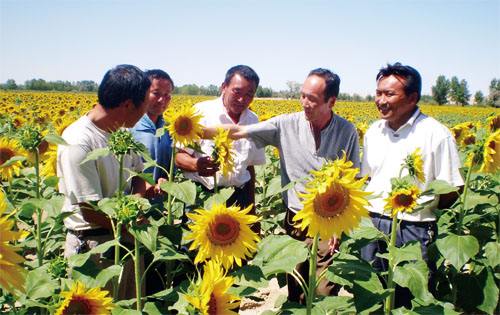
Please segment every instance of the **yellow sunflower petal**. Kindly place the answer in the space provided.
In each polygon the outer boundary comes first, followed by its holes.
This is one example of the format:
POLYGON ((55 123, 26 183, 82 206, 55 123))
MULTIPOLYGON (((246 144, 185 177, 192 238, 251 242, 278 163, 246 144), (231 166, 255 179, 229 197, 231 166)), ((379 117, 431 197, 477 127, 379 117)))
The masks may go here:
POLYGON ((81 282, 77 281, 69 291, 65 291, 60 294, 64 299, 55 314, 57 315, 82 314, 90 314, 94 315, 101 314, 110 314, 114 306, 111 297, 107 297, 109 291, 102 290, 99 288, 92 288, 88 290, 85 287, 81 282))
POLYGON ((200 139, 200 135, 202 131, 201 124, 200 126, 201 115, 197 114, 195 108, 192 106, 185 106, 181 108, 170 109, 166 111, 166 120, 168 124, 168 130, 170 135, 174 140, 176 142, 180 143, 185 146, 189 146, 200 139))

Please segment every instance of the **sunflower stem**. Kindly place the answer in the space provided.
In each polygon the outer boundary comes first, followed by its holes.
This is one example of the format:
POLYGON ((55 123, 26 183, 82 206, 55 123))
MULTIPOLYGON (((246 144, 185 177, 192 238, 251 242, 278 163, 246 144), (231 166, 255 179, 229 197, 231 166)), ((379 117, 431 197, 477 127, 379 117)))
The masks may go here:
MULTIPOLYGON (((121 228, 121 222, 117 222, 116 229, 114 232, 114 236, 116 243, 114 247, 114 265, 119 265, 120 263, 120 250, 121 228)), ((113 278, 113 300, 117 302, 118 296, 119 287, 120 283, 119 276, 117 276, 113 278)))
MULTIPOLYGON (((43 252, 41 236, 42 211, 41 207, 37 209, 36 237, 37 251, 37 255, 38 267, 41 267, 43 263, 43 252)), ((36 179, 35 188, 36 198, 39 199, 40 197, 40 185, 39 162, 39 151, 37 147, 34 151, 35 155, 35 175, 36 179)))
POLYGON ((316 282, 317 255, 319 237, 317 233, 313 240, 312 249, 310 253, 309 270, 309 288, 307 296, 307 310, 305 314, 310 315, 312 310, 312 305, 315 298, 315 292, 317 283, 316 282))
POLYGON ((123 183, 123 178, 124 160, 124 155, 119 155, 118 159, 119 161, 119 179, 118 192, 117 190, 118 197, 122 197, 123 195, 124 184, 123 183))
POLYGON ((218 193, 217 178, 217 173, 214 173, 213 178, 214 176, 214 193, 216 194, 218 193))
POLYGON ((141 288, 140 267, 140 244, 137 238, 134 237, 134 244, 135 250, 134 265, 135 280, 136 296, 136 307, 137 311, 141 312, 142 311, 141 298, 141 288))
MULTIPOLYGON (((174 139, 174 141, 171 156, 170 164, 169 169, 169 184, 173 183, 174 178, 174 174, 173 169, 174 169, 175 151, 176 143, 174 139)), ((172 194, 168 192, 167 205, 167 222, 168 226, 173 224, 172 211, 172 194)))
POLYGON ((385 309, 385 314, 390 314, 392 309, 394 308, 394 299, 395 295, 393 278, 394 274, 394 268, 395 268, 393 259, 390 250, 396 245, 397 233, 398 220, 397 215, 394 215, 393 218, 391 229, 390 243, 389 250, 389 263, 387 283, 387 289, 391 291, 389 295, 386 299, 384 307, 385 309))
POLYGON ((467 196, 469 184, 472 172, 472 165, 468 170, 465 183, 464 186, 464 191, 461 197, 462 197, 459 214, 459 218, 457 226, 456 234, 458 235, 462 235, 462 229, 463 221, 465 214, 465 204, 467 196))

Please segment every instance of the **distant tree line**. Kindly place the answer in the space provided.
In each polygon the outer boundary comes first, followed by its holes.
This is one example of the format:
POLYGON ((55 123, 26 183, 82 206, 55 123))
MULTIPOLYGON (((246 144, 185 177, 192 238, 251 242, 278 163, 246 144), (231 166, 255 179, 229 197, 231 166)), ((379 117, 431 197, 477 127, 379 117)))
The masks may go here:
POLYGON ((57 80, 59 81, 46 81, 43 79, 33 79, 25 81, 24 85, 18 85, 14 79, 8 79, 4 84, 0 84, 0 89, 11 90, 24 90, 47 91, 67 91, 90 92, 95 92, 98 88, 98 84, 95 82, 90 80, 86 80, 74 82, 57 80))
MULTIPOLYGON (((435 85, 432 88, 432 98, 434 102, 440 105, 450 103, 464 106, 469 105, 471 94, 468 88, 467 82, 465 79, 459 80, 455 75, 449 80, 443 74, 437 77, 435 85)), ((474 95, 473 103, 476 105, 482 105, 500 107, 500 79, 493 78, 490 84, 488 97, 485 97, 481 91, 477 91, 474 95)))

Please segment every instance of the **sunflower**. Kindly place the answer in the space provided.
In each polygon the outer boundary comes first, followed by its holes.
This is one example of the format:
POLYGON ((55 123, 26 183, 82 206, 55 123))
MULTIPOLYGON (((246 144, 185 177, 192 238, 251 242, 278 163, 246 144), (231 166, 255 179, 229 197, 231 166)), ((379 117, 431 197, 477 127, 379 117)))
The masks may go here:
POLYGON ((240 298, 227 292, 234 283, 234 278, 226 276, 224 271, 220 266, 219 262, 215 260, 210 260, 204 267, 204 272, 202 280, 197 282, 194 289, 191 294, 186 296, 187 301, 199 311, 202 315, 217 315, 222 314, 226 315, 237 314, 236 312, 231 311, 239 306, 240 302, 240 298))
POLYGON ((367 132, 369 126, 368 125, 366 122, 362 122, 357 124, 356 125, 356 129, 358 133, 359 139, 359 145, 361 146, 363 145, 364 135, 366 134, 366 130, 367 132))
POLYGON ((172 109, 167 110, 166 115, 166 120, 168 124, 168 130, 170 135, 175 141, 180 143, 185 146, 192 144, 200 139, 200 135, 202 131, 200 123, 202 116, 198 114, 193 106, 184 106, 184 107, 172 109))
POLYGON ((470 139, 470 136, 473 135, 473 130, 475 129, 475 125, 471 122, 463 122, 465 123, 458 124, 451 128, 451 130, 455 138, 457 143, 459 146, 463 146, 468 145, 463 141, 468 138, 470 139))
POLYGON ((368 216, 368 211, 366 207, 369 203, 366 199, 371 193, 365 192, 361 189, 367 177, 356 180, 357 169, 343 169, 348 163, 341 159, 330 163, 319 172, 315 172, 315 176, 308 185, 306 183, 306 193, 299 194, 303 199, 304 208, 294 216, 293 221, 297 222, 301 220, 296 226, 303 230, 307 230, 308 237, 313 237, 319 233, 321 239, 325 240, 335 236, 339 237, 344 233, 348 233, 354 228, 358 226, 362 217, 368 216))
POLYGON ((384 209, 390 211, 392 217, 396 216, 398 212, 406 212, 410 213, 414 210, 417 205, 417 200, 420 194, 419 188, 413 185, 408 187, 400 187, 393 190, 385 200, 386 202, 384 209))
POLYGON ((9 245, 9 241, 17 241, 25 237, 28 233, 24 231, 12 231, 12 228, 15 222, 9 219, 11 215, 6 215, 4 214, 7 208, 7 201, 4 192, 0 188, 0 268, 2 276, 0 278, 0 286, 7 291, 12 293, 16 290, 24 291, 23 289, 26 272, 19 264, 24 263, 24 258, 15 252, 14 248, 9 245))
POLYGON ((54 176, 56 176, 57 162, 57 146, 51 144, 48 146, 48 150, 41 155, 42 166, 41 171, 41 175, 45 177, 54 176))
POLYGON ((423 163, 422 156, 420 148, 417 148, 415 151, 408 155, 406 159, 405 160, 405 164, 408 169, 409 174, 414 177, 419 181, 422 183, 425 181, 425 178, 423 170, 423 163))
POLYGON ((352 168, 353 162, 347 159, 345 151, 344 150, 342 157, 340 158, 325 164, 323 166, 319 171, 311 170, 310 173, 313 177, 310 181, 306 183, 306 187, 314 187, 319 184, 324 182, 330 178, 336 176, 341 177, 348 173, 353 173, 355 176, 358 172, 358 169, 352 168))
POLYGON ((217 162, 224 177, 227 177, 229 173, 233 172, 234 166, 234 152, 232 148, 233 140, 229 136, 229 131, 221 128, 217 128, 217 135, 213 138, 214 144, 214 152, 213 150, 214 160, 217 162))
POLYGON ((62 303, 57 310, 55 314, 57 315, 76 314, 90 314, 94 315, 101 314, 110 314, 114 306, 111 297, 107 297, 108 291, 101 290, 100 288, 94 288, 87 290, 81 282, 77 281, 72 287, 70 291, 65 291, 60 294, 64 299, 62 303))
POLYGON ((495 116, 491 116, 487 118, 487 125, 490 132, 494 132, 500 129, 500 114, 499 114, 495 116))
POLYGON ((14 176, 18 176, 22 167, 22 160, 13 161, 6 163, 10 159, 16 156, 22 156, 26 157, 26 152, 22 149, 17 141, 13 139, 9 139, 2 137, 0 140, 0 177, 7 180, 11 179, 14 176))
POLYGON ((209 259, 217 259, 223 264, 224 268, 229 269, 235 262, 239 266, 243 265, 241 261, 257 250, 257 243, 260 239, 257 234, 250 229, 249 225, 260 221, 257 216, 247 214, 252 208, 253 204, 242 210, 237 206, 227 207, 224 205, 216 204, 209 210, 201 209, 197 209, 195 213, 186 214, 194 223, 189 225, 191 232, 187 237, 188 240, 194 240, 190 247, 190 250, 198 249, 198 253, 195 259, 195 263, 203 262, 209 259))
POLYGON ((483 162, 479 171, 482 172, 494 173, 500 169, 500 129, 495 132, 491 134, 487 137, 483 146, 482 154, 483 158, 483 162))

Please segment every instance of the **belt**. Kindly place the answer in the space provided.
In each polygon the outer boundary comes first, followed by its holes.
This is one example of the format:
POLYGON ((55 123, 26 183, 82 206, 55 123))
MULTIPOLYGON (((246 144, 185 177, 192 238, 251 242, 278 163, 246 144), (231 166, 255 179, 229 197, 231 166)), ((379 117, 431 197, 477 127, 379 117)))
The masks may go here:
POLYGON ((109 235, 111 234, 111 230, 104 228, 95 228, 97 229, 77 230, 68 230, 68 232, 78 237, 82 237, 99 236, 109 235))

